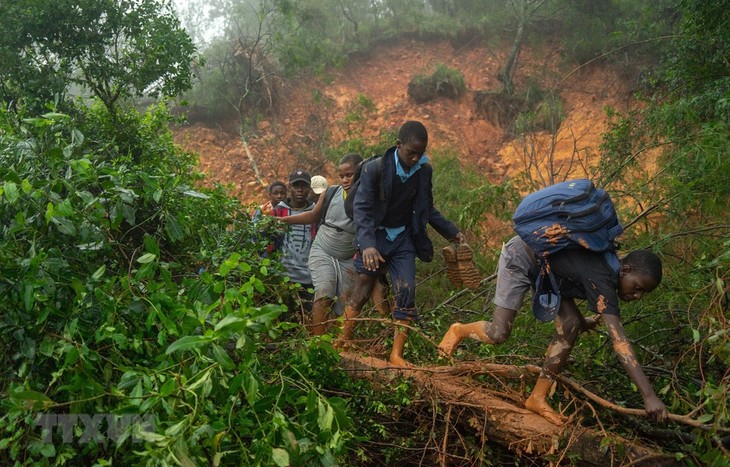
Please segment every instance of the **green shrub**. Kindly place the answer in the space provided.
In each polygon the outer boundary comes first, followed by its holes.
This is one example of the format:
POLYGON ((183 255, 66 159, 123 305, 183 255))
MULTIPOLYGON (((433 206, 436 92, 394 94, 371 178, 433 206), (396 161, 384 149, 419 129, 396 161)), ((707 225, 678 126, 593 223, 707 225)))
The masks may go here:
POLYGON ((449 68, 442 64, 438 64, 430 76, 418 74, 414 76, 409 83, 408 88, 408 95, 417 103, 424 103, 432 100, 438 97, 444 97, 452 99, 459 99, 464 93, 466 88, 463 74, 458 70, 449 68))
POLYGON ((103 110, 95 109, 76 119, 54 112, 21 121, 8 114, 0 114, 0 215, 4 220, 0 242, 0 344, 2 355, 0 435, 0 461, 3 465, 39 463, 201 464, 216 463, 255 465, 333 463, 345 453, 352 436, 344 399, 322 395, 321 385, 337 379, 336 353, 326 341, 308 344, 299 338, 285 346, 282 337, 299 335, 298 327, 281 320, 286 308, 280 304, 289 287, 276 261, 262 255, 276 226, 274 222, 252 223, 237 201, 220 189, 196 189, 194 158, 179 152, 170 139, 163 110, 140 116, 130 112, 124 115, 126 131, 120 133, 103 110), (75 425, 68 438, 59 427, 45 433, 37 423, 44 417, 68 414, 95 416, 134 414, 147 417, 152 426, 124 425, 119 433, 108 432, 106 422, 100 420, 99 436, 86 443, 80 437, 88 434, 83 423, 75 425), (324 366, 300 364, 310 355, 324 366))
POLYGON ((557 133, 561 123, 565 117, 562 100, 556 94, 551 93, 535 106, 535 111, 520 113, 515 120, 515 133, 520 134, 530 132, 546 131, 553 134, 557 133))

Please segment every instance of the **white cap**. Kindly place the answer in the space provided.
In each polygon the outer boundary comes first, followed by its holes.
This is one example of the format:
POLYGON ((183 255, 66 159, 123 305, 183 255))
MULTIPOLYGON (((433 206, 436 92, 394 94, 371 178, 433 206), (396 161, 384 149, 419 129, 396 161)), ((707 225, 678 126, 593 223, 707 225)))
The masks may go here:
POLYGON ((311 178, 311 184, 310 184, 312 191, 316 194, 320 194, 324 192, 328 187, 328 183, 325 177, 318 175, 316 175, 311 178))

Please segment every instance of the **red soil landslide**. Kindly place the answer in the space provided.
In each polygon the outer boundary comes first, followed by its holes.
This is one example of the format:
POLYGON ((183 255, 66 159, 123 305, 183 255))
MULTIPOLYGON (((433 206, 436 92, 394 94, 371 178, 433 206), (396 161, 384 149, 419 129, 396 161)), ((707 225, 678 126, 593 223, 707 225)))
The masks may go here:
MULTIPOLYGON (((476 91, 500 91, 501 85, 496 78, 498 69, 504 62, 509 46, 496 50, 484 45, 455 48, 447 42, 409 42, 379 46, 370 54, 352 59, 344 68, 330 71, 330 80, 305 78, 282 86, 279 116, 258 123, 256 130, 247 136, 248 150, 259 167, 264 184, 277 179, 286 180, 286 175, 297 165, 307 165, 297 161, 296 154, 307 154, 307 160, 318 161, 324 157, 317 152, 327 133, 332 143, 347 139, 345 123, 347 115, 363 96, 373 103, 374 109, 358 131, 365 140, 376 144, 383 129, 396 130, 407 119, 422 120, 430 132, 430 148, 450 151, 458 156, 466 169, 482 172, 494 181, 525 170, 516 142, 510 139, 503 130, 475 113, 474 96, 476 91), (440 99, 419 106, 410 101, 407 94, 408 83, 414 74, 430 74, 438 63, 462 71, 468 91, 458 100, 440 99)), ((580 69, 570 74, 557 71, 561 61, 557 50, 546 45, 540 50, 523 49, 515 81, 518 87, 526 82, 529 76, 540 77, 543 89, 559 86, 566 116, 559 132, 553 157, 556 164, 571 157, 577 151, 596 154, 606 125, 605 106, 624 110, 633 103, 619 70, 600 65, 580 69)), ((234 194, 245 203, 266 201, 262 186, 257 181, 249 158, 238 135, 224 132, 220 128, 197 125, 175 129, 175 141, 184 148, 200 154, 200 169, 213 181, 234 184, 234 194)), ((319 172, 334 182, 335 168, 326 164, 319 172)), ((534 134, 535 145, 550 140, 548 135, 534 134)))

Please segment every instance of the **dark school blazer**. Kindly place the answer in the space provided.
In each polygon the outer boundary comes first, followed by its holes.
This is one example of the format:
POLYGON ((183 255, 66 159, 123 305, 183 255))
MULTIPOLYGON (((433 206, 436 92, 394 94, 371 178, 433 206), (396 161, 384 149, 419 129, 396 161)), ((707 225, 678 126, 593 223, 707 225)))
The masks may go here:
MULTIPOLYGON (((394 155, 396 147, 388 148, 382 159, 368 162, 363 166, 360 178, 360 185, 353 201, 354 220, 356 228, 355 246, 361 251, 376 246, 375 229, 381 225, 388 211, 392 197, 393 183, 396 173, 394 155), (383 199, 380 199, 380 183, 383 187, 383 199)), ((434 207, 432 184, 432 168, 430 164, 425 164, 413 175, 418 181, 417 193, 415 198, 411 225, 409 229, 419 258, 427 263, 433 259, 433 245, 427 234, 428 223, 441 235, 448 240, 453 239, 460 230, 434 207)))

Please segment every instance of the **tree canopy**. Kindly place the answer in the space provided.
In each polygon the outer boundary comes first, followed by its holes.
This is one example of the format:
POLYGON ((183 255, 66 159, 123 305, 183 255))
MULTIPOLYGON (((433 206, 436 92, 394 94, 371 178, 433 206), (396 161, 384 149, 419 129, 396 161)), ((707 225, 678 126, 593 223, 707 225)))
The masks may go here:
POLYGON ((36 106, 68 98, 73 86, 100 99, 110 111, 121 98, 148 95, 174 96, 191 86, 191 68, 195 53, 195 47, 166 0, 64 0, 49 2, 38 0, 10 0, 0 3, 0 60, 3 64, 0 74, 0 96, 4 102, 16 105, 21 102, 36 106))

